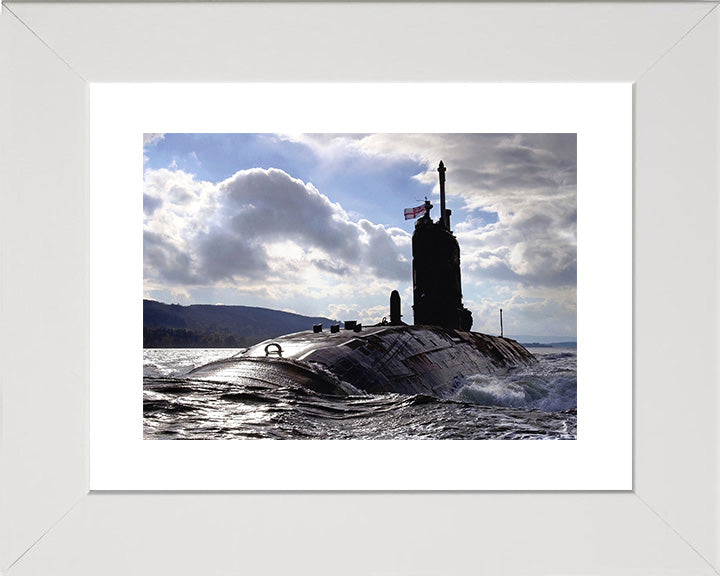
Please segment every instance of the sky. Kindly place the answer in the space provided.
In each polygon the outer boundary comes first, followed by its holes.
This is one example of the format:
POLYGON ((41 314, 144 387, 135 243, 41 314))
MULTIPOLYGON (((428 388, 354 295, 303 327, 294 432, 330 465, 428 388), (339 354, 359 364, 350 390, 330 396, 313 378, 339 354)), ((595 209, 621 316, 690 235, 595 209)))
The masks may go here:
POLYGON ((460 245, 464 305, 473 312, 473 331, 498 334, 501 307, 505 336, 576 337, 577 191, 577 140, 575 134, 144 134, 144 297, 168 303, 256 306, 373 325, 389 314, 389 292, 399 290, 404 321, 412 324, 412 234, 416 220, 404 220, 403 209, 422 205, 426 197, 435 205, 430 216, 439 219, 438 165, 441 159, 446 167, 446 204, 452 210, 451 227, 460 245))

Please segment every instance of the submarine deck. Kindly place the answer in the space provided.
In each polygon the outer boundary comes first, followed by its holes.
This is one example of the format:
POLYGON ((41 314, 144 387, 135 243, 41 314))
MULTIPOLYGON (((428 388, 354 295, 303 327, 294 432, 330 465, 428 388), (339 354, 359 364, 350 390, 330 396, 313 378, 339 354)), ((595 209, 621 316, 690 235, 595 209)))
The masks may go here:
POLYGON ((457 378, 480 373, 490 374, 516 366, 532 363, 536 360, 528 351, 514 340, 477 333, 452 330, 431 326, 383 325, 362 328, 359 332, 344 330, 335 333, 306 331, 281 336, 253 346, 241 355, 202 367, 193 371, 193 376, 230 379, 244 375, 252 364, 253 375, 263 366, 276 371, 282 366, 289 372, 306 374, 312 371, 321 377, 350 384, 354 387, 371 393, 392 392, 446 397, 456 388, 457 378))

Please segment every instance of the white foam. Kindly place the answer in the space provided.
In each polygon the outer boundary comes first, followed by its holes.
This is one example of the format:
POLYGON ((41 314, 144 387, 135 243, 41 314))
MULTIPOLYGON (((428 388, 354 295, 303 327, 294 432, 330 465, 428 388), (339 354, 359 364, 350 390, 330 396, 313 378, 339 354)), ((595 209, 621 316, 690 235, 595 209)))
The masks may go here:
POLYGON ((478 374, 459 380, 459 386, 454 396, 457 400, 485 405, 527 409, 535 409, 550 412, 577 409, 577 390, 576 357, 574 353, 540 355, 538 364, 520 370, 498 375, 478 374))

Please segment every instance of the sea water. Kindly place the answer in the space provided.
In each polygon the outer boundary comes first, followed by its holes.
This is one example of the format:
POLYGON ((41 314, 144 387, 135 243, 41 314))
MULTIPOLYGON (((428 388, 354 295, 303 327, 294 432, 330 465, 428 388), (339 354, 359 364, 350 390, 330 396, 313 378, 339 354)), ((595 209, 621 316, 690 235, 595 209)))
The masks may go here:
POLYGON ((453 394, 447 398, 389 393, 383 394, 361 394, 345 397, 325 395, 297 386, 272 386, 258 383, 206 382, 195 381, 185 378, 189 371, 206 363, 235 354, 239 350, 219 349, 144 349, 144 439, 575 439, 577 435, 577 357, 575 348, 528 348, 538 358, 538 363, 494 374, 478 374, 456 380, 453 394))

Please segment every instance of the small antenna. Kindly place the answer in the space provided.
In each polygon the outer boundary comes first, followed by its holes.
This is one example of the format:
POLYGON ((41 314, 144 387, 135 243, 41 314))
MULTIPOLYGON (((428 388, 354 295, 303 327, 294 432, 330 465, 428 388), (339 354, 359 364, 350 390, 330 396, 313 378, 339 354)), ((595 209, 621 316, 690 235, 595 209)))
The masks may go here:
POLYGON ((504 337, 503 328, 503 311, 504 310, 500 309, 500 323, 501 333, 500 337, 504 337))
POLYGON ((449 229, 448 223, 446 217, 445 189, 445 175, 446 169, 442 160, 441 160, 439 164, 438 170, 439 174, 440 194, 441 207, 440 208, 441 211, 440 218, 442 225, 447 229, 449 229))

